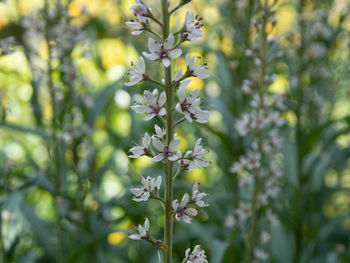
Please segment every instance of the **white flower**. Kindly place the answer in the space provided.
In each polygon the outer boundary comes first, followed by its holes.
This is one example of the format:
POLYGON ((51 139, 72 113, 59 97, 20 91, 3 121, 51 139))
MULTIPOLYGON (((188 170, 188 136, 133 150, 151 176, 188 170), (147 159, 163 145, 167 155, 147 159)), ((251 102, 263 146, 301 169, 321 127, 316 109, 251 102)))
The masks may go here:
MULTIPOLYGON (((166 133, 165 129, 160 128, 158 125, 154 125, 156 134, 152 135, 152 139, 154 138, 158 139, 162 142, 165 142, 166 138, 166 133)), ((176 134, 174 134, 174 139, 176 136, 176 134)))
POLYGON ((199 64, 200 57, 194 57, 196 56, 190 57, 189 53, 188 55, 187 53, 186 58, 187 69, 191 75, 192 76, 194 76, 200 79, 205 79, 209 77, 210 75, 205 73, 207 69, 206 67, 206 63, 202 65, 203 64, 199 64))
POLYGON ((269 167, 272 173, 275 177, 279 177, 283 176, 283 171, 282 171, 279 163, 275 162, 271 162, 270 165, 270 167, 269 167))
POLYGON ((198 207, 205 207, 210 205, 201 199, 208 195, 207 194, 199 191, 199 184, 197 181, 193 186, 192 192, 192 196, 190 200, 191 201, 195 203, 198 207))
POLYGON ((197 210, 193 208, 188 208, 186 207, 189 201, 189 196, 187 193, 185 193, 180 204, 178 200, 174 200, 172 204, 173 208, 175 211, 175 219, 178 221, 182 220, 187 223, 192 223, 192 219, 188 216, 196 216, 197 214, 197 210))
POLYGON ((234 173, 239 173, 245 169, 247 164, 247 159, 243 156, 241 156, 238 162, 233 163, 233 164, 230 169, 231 172, 234 173))
POLYGON ((246 113, 244 113, 240 119, 236 121, 236 125, 235 127, 237 131, 241 136, 245 136, 249 133, 251 128, 250 125, 250 115, 246 113))
POLYGON ((147 90, 144 91, 145 105, 143 104, 135 105, 131 107, 135 112, 140 113, 145 113, 149 114, 143 119, 147 121, 151 119, 158 115, 163 117, 166 113, 166 111, 164 107, 162 107, 166 101, 166 94, 164 91, 160 94, 158 99, 158 90, 154 88, 153 92, 151 92, 147 90))
POLYGON ((179 149, 177 153, 177 160, 179 161, 177 161, 180 166, 181 170, 188 170, 190 162, 190 160, 186 159, 184 159, 182 153, 180 149, 179 149))
POLYGON ((177 58, 182 54, 182 50, 180 49, 172 49, 172 48, 174 44, 174 37, 171 33, 163 44, 162 44, 155 40, 151 38, 148 39, 148 47, 151 52, 150 54, 143 52, 143 55, 147 58, 154 61, 162 61, 162 62, 165 67, 169 67, 171 63, 171 58, 177 58))
MULTIPOLYGON (((183 75, 183 72, 181 68, 180 68, 175 75, 174 80, 174 82, 178 82, 181 78, 182 80, 183 75)), ((181 88, 186 87, 191 81, 191 79, 186 79, 180 82, 178 87, 181 88)))
MULTIPOLYGON (((182 28, 183 32, 181 35, 183 40, 185 40, 193 42, 197 42, 199 38, 203 37, 203 30, 201 29, 204 25, 200 22, 204 19, 197 15, 195 16, 193 12, 191 12, 187 11, 185 18, 185 20, 182 28)), ((176 21, 178 29, 179 31, 180 29, 180 25, 179 27, 178 21, 176 21)))
POLYGON ((255 169, 259 167, 260 165, 261 158, 261 154, 258 152, 249 151, 247 154, 247 161, 246 168, 249 170, 255 169))
POLYGON ((227 216, 226 216, 224 225, 229 228, 233 228, 236 224, 236 220, 234 216, 233 215, 229 215, 227 216))
POLYGON ((280 127, 284 125, 285 122, 283 118, 281 118, 280 112, 276 111, 274 111, 270 113, 268 117, 267 122, 274 126, 280 127))
POLYGON ((268 98, 266 94, 264 95, 262 99, 261 98, 259 94, 254 94, 253 97, 252 101, 250 103, 253 108, 257 108, 261 107, 259 108, 266 106, 264 105, 268 105, 268 98))
POLYGON ((254 250, 254 254, 255 258, 259 261, 264 261, 264 260, 268 259, 268 255, 263 249, 255 248, 254 250))
POLYGON ((270 210, 272 209, 268 209, 266 212, 266 214, 267 222, 272 225, 277 225, 279 224, 279 220, 278 220, 276 215, 270 210))
POLYGON ((269 120, 266 116, 265 112, 262 110, 260 110, 256 113, 252 113, 250 119, 251 117, 251 127, 253 130, 256 129, 261 129, 265 128, 268 123, 268 119, 269 120))
POLYGON ((145 1, 140 0, 136 0, 136 5, 132 6, 130 9, 136 17, 141 16, 146 17, 150 15, 150 10, 144 2, 145 1))
POLYGON ((145 218, 144 226, 138 225, 137 230, 140 233, 138 234, 130 234, 127 236, 131 239, 135 240, 148 239, 149 235, 148 233, 149 227, 149 222, 148 218, 145 218))
POLYGON ((129 155, 129 158, 137 158, 143 155, 148 155, 149 153, 149 148, 151 140, 151 138, 147 132, 146 132, 144 136, 143 137, 142 142, 142 146, 138 145, 130 149, 129 151, 132 152, 133 155, 129 155))
POLYGON ((262 243, 262 244, 266 244, 271 240, 271 236, 268 232, 264 231, 261 233, 260 239, 262 243))
POLYGON ((252 215, 252 210, 251 205, 252 204, 241 201, 240 200, 239 207, 236 211, 236 213, 240 219, 240 220, 244 220, 248 218, 252 215))
POLYGON ((130 33, 133 35, 139 35, 149 26, 150 20, 149 18, 141 16, 137 16, 137 18, 135 19, 131 19, 131 20, 126 22, 126 25, 131 28, 137 30, 130 33))
POLYGON ((206 257, 204 249, 203 251, 199 245, 196 245, 192 252, 193 253, 190 253, 191 249, 189 248, 187 249, 185 253, 185 257, 184 261, 187 263, 208 263, 207 257, 206 257))
POLYGON ((168 159, 170 161, 176 161, 177 159, 177 155, 173 153, 176 150, 180 143, 180 140, 178 139, 174 139, 170 142, 169 146, 165 145, 162 141, 155 137, 152 138, 153 145, 159 152, 157 155, 152 158, 152 159, 154 162, 158 162, 164 159, 168 159))
POLYGON ((243 83, 242 90, 245 95, 251 95, 252 93, 252 87, 253 83, 249 80, 243 80, 243 83))
POLYGON ((200 123, 204 123, 207 122, 207 119, 209 115, 209 111, 202 110, 199 106, 200 106, 201 100, 199 96, 198 97, 200 90, 195 90, 187 97, 186 98, 186 93, 183 89, 179 89, 178 95, 179 101, 175 108, 178 112, 182 112, 185 116, 186 119, 191 123, 193 119, 194 120, 200 123))
POLYGON ((156 179, 149 176, 147 178, 141 177, 142 186, 137 188, 133 188, 129 190, 136 196, 132 199, 137 202, 146 201, 154 194, 156 195, 157 194, 159 189, 160 189, 161 181, 162 181, 161 176, 158 176, 157 179, 156 179))
POLYGON ((285 103, 286 99, 286 95, 275 94, 273 100, 274 98, 274 104, 278 109, 284 111, 282 110, 286 110, 287 107, 286 107, 285 103))
POLYGON ((201 144, 202 139, 201 138, 196 141, 193 151, 187 151, 184 157, 184 158, 189 160, 191 161, 188 166, 187 170, 192 170, 196 168, 198 168, 207 167, 209 164, 209 162, 201 158, 209 152, 205 150, 201 144))
POLYGON ((249 173, 248 175, 240 176, 239 179, 239 186, 244 188, 248 188, 251 184, 253 180, 252 176, 249 173))
POLYGON ((267 182, 266 180, 265 187, 265 191, 267 196, 272 198, 276 198, 277 197, 280 190, 280 189, 276 184, 275 180, 271 179, 270 178, 267 182))
POLYGON ((130 77, 130 81, 126 83, 125 82, 125 86, 132 86, 144 80, 145 80, 146 75, 145 74, 145 62, 143 58, 141 57, 140 56, 140 60, 137 66, 132 62, 131 64, 134 68, 133 70, 129 70, 126 74, 130 77))

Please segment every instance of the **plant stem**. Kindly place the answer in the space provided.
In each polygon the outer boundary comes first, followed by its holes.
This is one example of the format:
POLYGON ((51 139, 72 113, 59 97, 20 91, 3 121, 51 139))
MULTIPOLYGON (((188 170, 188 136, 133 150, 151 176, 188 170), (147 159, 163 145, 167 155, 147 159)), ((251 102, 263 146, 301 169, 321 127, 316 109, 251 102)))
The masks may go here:
MULTIPOLYGON (((259 176, 261 166, 259 166, 254 177, 254 190, 252 202, 252 221, 248 238, 248 263, 252 262, 254 257, 254 248, 255 238, 257 230, 257 223, 259 214, 258 213, 259 206, 258 205, 258 197, 260 189, 260 174, 259 176)), ((265 0, 263 10, 265 14, 263 18, 262 31, 262 45, 261 60, 262 66, 261 71, 260 82, 259 96, 261 104, 261 110, 263 111, 265 107, 264 103, 265 85, 266 66, 267 64, 266 58, 267 54, 267 34, 266 29, 268 16, 267 15, 268 4, 267 0, 265 0)), ((261 161, 263 157, 263 132, 264 131, 260 130, 257 135, 258 143, 258 150, 261 155, 261 161)))
MULTIPOLYGON (((164 236, 165 249, 164 256, 164 263, 172 263, 172 253, 173 231, 173 218, 172 211, 173 189, 173 183, 172 179, 173 175, 173 163, 167 160, 164 167, 165 171, 165 213, 164 236)), ((173 138, 174 132, 174 118, 173 114, 174 102, 174 90, 172 87, 171 66, 167 67, 164 67, 164 77, 165 81, 164 86, 166 94, 166 109, 167 113, 166 118, 166 136, 167 144, 168 146, 173 138)), ((170 32, 170 17, 167 0, 161 0, 162 13, 163 19, 162 33, 163 41, 167 38, 170 32)))
POLYGON ((300 62, 298 70, 299 84, 296 91, 297 106, 296 113, 297 120, 296 127, 296 133, 295 138, 297 149, 297 168, 296 166, 298 184, 297 186, 299 194, 296 201, 296 210, 295 245, 295 249, 294 262, 299 263, 301 255, 303 242, 302 232, 303 216, 303 202, 302 198, 304 189, 303 184, 302 161, 303 156, 301 143, 302 145, 302 128, 301 117, 302 113, 301 111, 303 104, 303 93, 302 91, 304 87, 303 83, 300 81, 304 73, 305 67, 305 63, 303 62, 305 45, 305 41, 304 37, 305 33, 305 24, 303 18, 304 1, 300 0, 299 2, 298 11, 300 17, 299 20, 299 24, 301 40, 300 41, 300 46, 298 50, 298 56, 301 62, 300 62))
MULTIPOLYGON (((7 258, 5 248, 3 237, 2 228, 3 223, 0 215, 0 246, 1 258, 3 263, 7 263, 7 258)), ((1 208, 0 210, 1 212, 1 208)))
MULTIPOLYGON (((49 5, 48 0, 46 0, 44 8, 45 12, 46 27, 45 28, 45 37, 48 48, 47 73, 48 83, 48 87, 51 98, 52 111, 51 128, 50 126, 52 139, 49 143, 49 148, 52 149, 52 156, 54 163, 53 178, 55 182, 55 189, 54 195, 56 201, 61 194, 61 182, 60 159, 60 150, 58 138, 57 133, 58 127, 57 123, 58 117, 57 118, 56 98, 56 94, 54 89, 54 85, 52 77, 53 72, 52 61, 52 47, 51 43, 52 35, 50 26, 49 11, 49 5)), ((63 228, 61 220, 61 216, 58 208, 56 207, 58 231, 57 236, 58 241, 56 249, 56 257, 58 262, 62 263, 64 258, 63 249, 63 228)))

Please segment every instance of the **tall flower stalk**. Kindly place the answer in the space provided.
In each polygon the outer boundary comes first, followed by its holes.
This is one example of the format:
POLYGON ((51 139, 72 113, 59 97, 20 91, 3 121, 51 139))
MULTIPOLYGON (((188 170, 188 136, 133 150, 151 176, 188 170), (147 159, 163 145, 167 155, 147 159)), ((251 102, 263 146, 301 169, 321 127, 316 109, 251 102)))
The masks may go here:
MULTIPOLYGON (((201 139, 198 139, 193 149, 183 154, 178 148, 180 142, 175 132, 175 128, 184 121, 192 122, 196 121, 202 123, 206 122, 209 112, 200 108, 199 90, 195 90, 191 94, 187 94, 185 88, 190 82, 190 76, 204 79, 208 77, 206 73, 206 64, 199 64, 199 58, 192 57, 187 53, 186 60, 187 68, 185 72, 179 68, 173 78, 172 60, 178 58, 182 55, 181 44, 186 41, 196 42, 202 35, 202 19, 191 12, 187 12, 182 28, 177 20, 178 32, 171 33, 170 17, 179 9, 191 1, 189 0, 181 0, 175 8, 171 9, 170 0, 161 0, 161 8, 162 18, 158 20, 143 0, 136 0, 136 4, 131 8, 136 18, 125 23, 130 27, 136 30, 131 33, 136 36, 147 30, 152 36, 148 40, 148 48, 150 53, 143 52, 143 56, 149 60, 160 64, 163 69, 164 78, 160 81, 151 78, 146 72, 146 65, 144 60, 141 56, 139 62, 128 74, 131 80, 125 84, 131 86, 144 81, 148 81, 161 88, 161 93, 156 88, 152 92, 145 90, 144 95, 145 102, 131 107, 138 113, 147 113, 145 120, 150 120, 156 117, 162 120, 164 127, 155 126, 155 134, 150 136, 147 132, 143 137, 142 144, 132 148, 130 158, 136 158, 144 155, 151 157, 154 162, 164 164, 164 197, 159 196, 162 178, 155 179, 150 177, 142 178, 142 186, 131 189, 135 201, 147 201, 150 197, 161 202, 164 209, 164 241, 156 240, 149 233, 150 222, 146 217, 144 225, 137 228, 139 234, 129 235, 131 239, 146 240, 158 246, 163 252, 164 263, 171 263, 173 254, 173 233, 174 219, 188 223, 192 222, 191 217, 197 215, 197 209, 209 205, 201 199, 207 195, 199 190, 199 184, 195 183, 191 197, 187 192, 180 201, 174 199, 173 184, 178 175, 184 171, 208 166, 209 162, 202 158, 207 152, 202 146, 201 139), (178 169, 174 175, 174 168, 178 169), (158 28, 153 28, 154 23, 158 28), (177 117, 181 114, 185 117, 177 117)), ((191 248, 186 250, 184 262, 207 262, 206 255, 199 245, 191 253, 191 248)))
POLYGON ((244 137, 249 146, 248 151, 233 164, 231 171, 238 176, 243 198, 240 202, 236 211, 237 225, 245 232, 246 256, 246 262, 264 261, 268 258, 267 245, 270 239, 269 230, 266 226, 277 221, 270 208, 271 201, 278 196, 280 177, 282 176, 280 154, 280 150, 282 146, 282 140, 279 134, 279 129, 285 123, 280 114, 285 110, 284 95, 269 93, 268 87, 274 81, 274 76, 270 71, 269 64, 279 58, 282 54, 269 52, 275 45, 275 38, 270 34, 276 23, 274 15, 274 8, 277 0, 270 6, 268 0, 259 1, 255 11, 259 11, 252 21, 252 34, 256 34, 255 42, 251 44, 251 49, 246 50, 251 65, 248 79, 243 81, 242 93, 248 97, 250 109, 242 115, 235 125, 240 136, 244 137))

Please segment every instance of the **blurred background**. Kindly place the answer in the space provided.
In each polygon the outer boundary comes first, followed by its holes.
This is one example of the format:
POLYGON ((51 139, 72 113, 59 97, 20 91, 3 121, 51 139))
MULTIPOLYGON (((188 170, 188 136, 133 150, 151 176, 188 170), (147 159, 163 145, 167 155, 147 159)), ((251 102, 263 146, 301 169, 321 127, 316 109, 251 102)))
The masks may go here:
MULTIPOLYGON (((152 223, 151 230, 161 239, 163 216, 157 202, 137 203, 132 201, 129 188, 139 184, 140 176, 162 176, 162 169, 146 157, 134 160, 128 159, 128 151, 135 142, 139 142, 144 132, 153 130, 152 124, 130 110, 132 102, 139 99, 139 93, 153 86, 147 83, 129 88, 124 86, 125 76, 131 61, 137 61, 140 53, 146 49, 147 33, 134 38, 124 23, 133 16, 129 9, 135 2, 131 0, 75 0, 71 1, 9 0, 0 4, 0 34, 2 54, 0 58, 0 248, 0 262, 12 263, 147 262, 158 262, 157 249, 148 244, 129 240, 127 236, 147 215, 152 223)), ((268 66, 275 75, 274 81, 269 88, 270 93, 287 94, 287 108, 283 116, 287 124, 283 129, 283 178, 279 197, 270 206, 279 218, 279 224, 271 227, 270 257, 264 262, 294 262, 321 263, 350 262, 350 71, 349 64, 350 0, 279 0, 276 9, 277 24, 270 33, 276 40, 269 52, 279 52, 279 59, 268 66)), ((178 132, 182 151, 191 148, 198 137, 203 137, 204 145, 211 151, 206 158, 213 163, 206 169, 195 169, 183 175, 175 185, 177 196, 190 191, 193 182, 200 182, 212 205, 202 210, 191 225, 175 224, 174 262, 182 262, 185 249, 200 243, 206 249, 210 263, 243 262, 244 246, 240 232, 231 219, 240 198, 236 176, 229 171, 231 166, 245 150, 245 145, 235 129, 235 122, 249 105, 242 92, 242 82, 248 77, 249 67, 245 50, 250 47, 249 5, 254 1, 242 0, 195 0, 176 13, 175 18, 183 19, 186 8, 203 17, 205 36, 198 44, 188 44, 183 48, 193 55, 203 55, 212 76, 206 80, 193 79, 188 88, 202 90, 203 102, 211 112, 207 125, 184 124, 178 132)), ((157 15, 158 1, 147 1, 157 15)), ((185 64, 184 60, 179 60, 177 67, 185 64)), ((151 68, 155 75, 159 74, 156 67, 151 68)))

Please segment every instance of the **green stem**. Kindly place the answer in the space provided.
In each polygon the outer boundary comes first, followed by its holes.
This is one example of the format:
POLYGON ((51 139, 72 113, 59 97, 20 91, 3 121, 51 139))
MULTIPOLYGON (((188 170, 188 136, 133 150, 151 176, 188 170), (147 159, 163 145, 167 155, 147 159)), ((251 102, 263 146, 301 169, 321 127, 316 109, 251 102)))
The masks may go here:
POLYGON ((157 200, 161 202, 163 206, 165 204, 165 200, 158 196, 153 196, 150 198, 157 200))
POLYGON ((155 32, 148 28, 144 30, 156 36, 157 38, 162 39, 162 37, 160 36, 155 32))
MULTIPOLYGON (((7 263, 7 258, 5 248, 4 241, 3 237, 2 228, 3 223, 1 217, 0 218, 0 246, 1 258, 3 263, 7 263)), ((1 208, 0 210, 1 212, 1 208)))
POLYGON ((164 87, 164 85, 160 82, 152 79, 147 76, 145 79, 145 81, 149 81, 149 82, 153 83, 162 87, 164 87))
MULTIPOLYGON (((173 230, 172 199, 173 201, 173 183, 172 179, 173 175, 173 163, 167 160, 164 167, 165 171, 165 207, 164 238, 165 247, 164 254, 164 263, 172 263, 173 230)), ((166 138, 167 144, 168 146, 173 138, 174 132, 174 118, 173 114, 174 102, 174 90, 172 87, 171 66, 167 67, 164 67, 164 77, 165 81, 164 86, 166 94, 166 108, 167 112, 166 119, 166 138)), ((170 16, 168 6, 168 0, 161 0, 162 13, 163 19, 163 25, 162 30, 163 42, 167 38, 170 32, 170 16)))
POLYGON ((296 208, 296 220, 295 239, 295 248, 294 263, 299 263, 301 255, 303 242, 302 234, 303 214, 303 205, 302 194, 304 190, 303 184, 302 163, 302 152, 301 148, 302 138, 302 128, 301 117, 302 113, 301 111, 303 103, 303 83, 300 81, 305 70, 305 65, 303 62, 305 46, 305 42, 304 37, 305 33, 305 24, 302 18, 301 19, 305 3, 301 0, 299 1, 298 12, 300 17, 299 21, 299 25, 301 38, 301 42, 300 46, 298 50, 298 56, 301 62, 300 63, 298 71, 299 83, 296 93, 297 104, 296 115, 297 118, 295 139, 297 147, 297 166, 298 192, 301 194, 297 197, 296 208))
POLYGON ((181 167, 179 167, 178 170, 175 175, 174 175, 172 180, 173 180, 174 182, 177 177, 182 171, 181 167))
POLYGON ((173 9, 170 13, 171 14, 172 14, 177 11, 177 10, 183 6, 184 5, 179 4, 181 5, 179 5, 173 9))
MULTIPOLYGON (((49 22, 49 5, 48 0, 46 0, 44 9, 45 11, 45 18, 46 22, 45 33, 46 42, 48 47, 48 59, 47 63, 48 71, 47 69, 48 87, 51 97, 52 111, 51 130, 51 134, 52 140, 48 143, 52 143, 48 147, 52 149, 54 161, 54 169, 55 191, 55 199, 61 196, 61 186, 60 155, 59 157, 60 151, 59 144, 57 136, 57 132, 58 128, 57 121, 56 94, 54 89, 54 85, 52 77, 53 72, 52 61, 52 51, 51 42, 52 36, 50 27, 49 22)), ((63 263, 63 242, 62 244, 63 236, 63 228, 60 213, 58 208, 56 208, 57 217, 58 233, 58 243, 56 249, 56 256, 59 263, 63 263)))
MULTIPOLYGON (((258 212, 259 208, 257 204, 258 204, 258 197, 260 190, 260 178, 259 174, 261 165, 256 171, 254 178, 254 190, 252 202, 252 220, 249 233, 248 240, 248 258, 247 262, 249 263, 253 262, 254 256, 254 247, 257 229, 257 223, 259 218, 259 214, 258 212)), ((261 104, 261 110, 264 110, 265 106, 264 104, 265 84, 265 79, 267 62, 266 58, 267 54, 267 34, 266 30, 268 15, 267 17, 268 2, 269 1, 265 0, 263 9, 265 14, 263 18, 262 31, 262 47, 261 60, 262 66, 261 70, 260 83, 259 95, 261 104)), ((264 131, 260 130, 257 135, 258 145, 258 150, 261 155, 261 160, 263 157, 263 132, 264 131)))
POLYGON ((164 26, 164 24, 159 21, 156 17, 153 17, 155 16, 151 13, 149 17, 149 18, 155 22, 160 26, 163 28, 164 26))
POLYGON ((186 120, 185 116, 184 118, 183 118, 179 120, 174 124, 175 126, 175 127, 180 124, 186 120))

